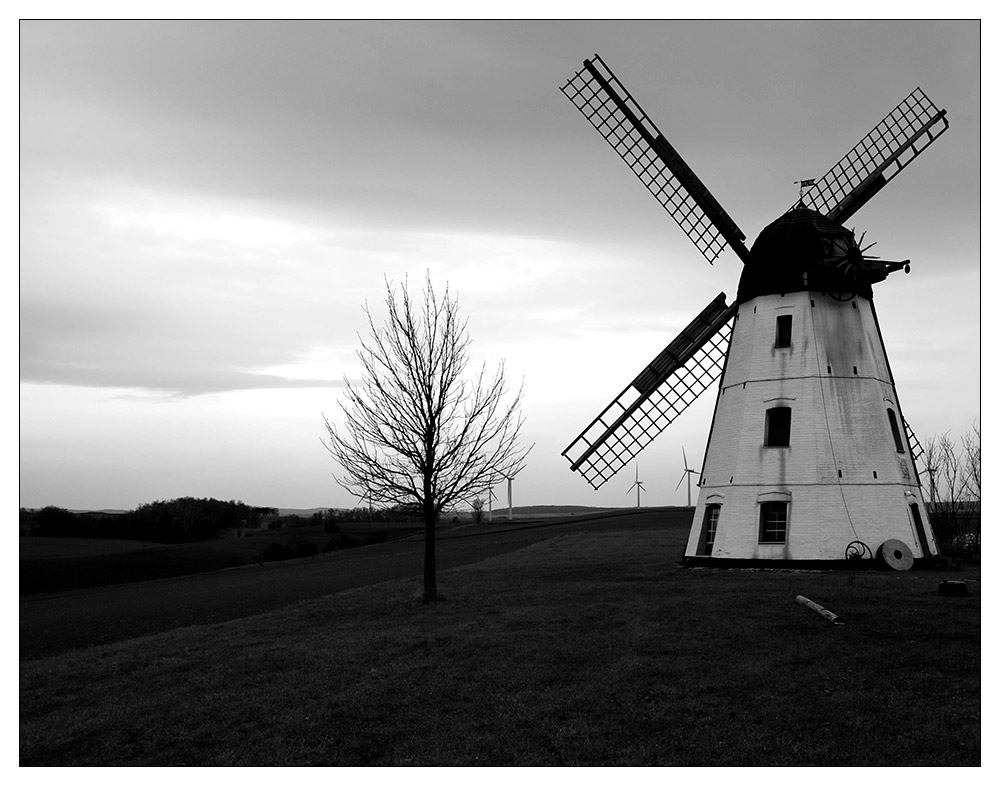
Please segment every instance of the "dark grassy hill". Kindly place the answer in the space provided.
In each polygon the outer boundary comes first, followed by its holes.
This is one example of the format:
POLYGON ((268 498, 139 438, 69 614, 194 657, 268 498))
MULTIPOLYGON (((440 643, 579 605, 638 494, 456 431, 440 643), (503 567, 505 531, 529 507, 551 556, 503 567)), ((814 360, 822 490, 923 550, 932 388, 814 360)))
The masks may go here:
MULTIPOLYGON (((19 595, 71 590, 176 577, 220 570, 265 561, 265 551, 274 543, 290 551, 312 543, 318 552, 330 548, 336 536, 324 531, 322 524, 286 529, 249 531, 242 537, 228 537, 189 543, 171 544, 105 539, 42 537, 20 537, 19 595)), ((336 544, 337 548, 402 537, 420 531, 412 523, 354 522, 340 527, 350 542, 336 544)))
POLYGON ((448 603, 420 604, 419 577, 389 581, 222 623, 196 624, 142 637, 20 662, 19 762, 21 766, 554 766, 874 767, 981 766, 981 706, 980 573, 772 571, 684 569, 675 564, 687 528, 655 526, 638 531, 579 531, 440 573, 448 603), (969 580, 968 597, 941 597, 936 589, 943 575, 969 580), (795 602, 800 593, 842 616, 836 626, 795 602))

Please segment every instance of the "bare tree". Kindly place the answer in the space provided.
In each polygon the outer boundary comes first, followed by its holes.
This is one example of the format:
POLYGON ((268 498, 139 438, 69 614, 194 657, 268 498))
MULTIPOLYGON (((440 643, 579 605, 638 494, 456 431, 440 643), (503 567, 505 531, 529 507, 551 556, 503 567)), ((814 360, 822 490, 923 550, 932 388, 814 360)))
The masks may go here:
POLYGON ((974 422, 971 430, 956 443, 948 433, 937 435, 928 440, 923 459, 924 473, 928 480, 930 500, 930 511, 936 534, 944 549, 952 555, 965 555, 978 554, 980 549, 981 457, 980 428, 978 422, 974 422))
POLYGON ((965 469, 967 493, 969 499, 974 501, 978 511, 981 500, 981 433, 978 421, 973 421, 972 430, 961 437, 965 456, 965 469))
POLYGON ((406 281, 397 290, 391 282, 386 282, 387 321, 378 328, 366 303, 365 310, 371 335, 357 352, 363 371, 360 382, 345 380, 346 391, 340 404, 344 424, 339 428, 323 415, 329 438, 324 444, 342 470, 333 476, 349 493, 388 505, 419 507, 425 524, 424 602, 439 600, 436 583, 435 530, 442 511, 487 492, 493 485, 522 468, 527 453, 518 442, 523 421, 520 412, 523 387, 509 398, 503 361, 491 378, 485 366, 466 379, 470 343, 466 320, 460 317, 457 301, 447 290, 438 298, 428 275, 421 304, 411 299, 406 281))

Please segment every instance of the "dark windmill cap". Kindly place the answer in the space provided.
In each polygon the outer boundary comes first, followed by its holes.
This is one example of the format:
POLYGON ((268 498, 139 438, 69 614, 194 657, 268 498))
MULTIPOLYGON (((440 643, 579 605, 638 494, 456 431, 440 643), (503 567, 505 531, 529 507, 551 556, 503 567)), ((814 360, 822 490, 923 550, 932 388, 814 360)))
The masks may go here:
POLYGON ((886 277, 882 270, 869 270, 872 266, 866 263, 851 231, 832 221, 818 212, 802 207, 796 207, 783 215, 762 230, 751 248, 749 261, 743 268, 736 301, 742 303, 762 295, 809 291, 827 292, 839 295, 852 294, 872 298, 871 284, 886 277))

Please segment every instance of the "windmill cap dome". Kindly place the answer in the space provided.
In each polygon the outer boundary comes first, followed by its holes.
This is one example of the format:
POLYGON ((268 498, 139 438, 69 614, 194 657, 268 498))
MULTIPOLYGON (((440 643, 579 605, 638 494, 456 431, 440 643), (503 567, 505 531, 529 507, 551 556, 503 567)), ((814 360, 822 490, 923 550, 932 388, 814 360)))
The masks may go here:
POLYGON ((862 257, 852 232, 816 211, 802 207, 795 207, 761 230, 751 249, 749 262, 744 266, 737 296, 737 302, 745 302, 758 296, 809 290, 843 293, 848 292, 872 298, 871 284, 864 275, 858 276, 857 269, 862 257))

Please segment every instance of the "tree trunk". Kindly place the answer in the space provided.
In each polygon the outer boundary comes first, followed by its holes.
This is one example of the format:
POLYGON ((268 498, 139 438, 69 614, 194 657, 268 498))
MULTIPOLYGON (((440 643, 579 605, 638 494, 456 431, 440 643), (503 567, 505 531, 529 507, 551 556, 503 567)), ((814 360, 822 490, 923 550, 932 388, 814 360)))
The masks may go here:
POLYGON ((435 601, 440 599, 437 594, 436 581, 436 555, 435 532, 437 515, 432 504, 425 502, 424 509, 425 534, 424 569, 424 588, 423 599, 425 603, 435 601))

